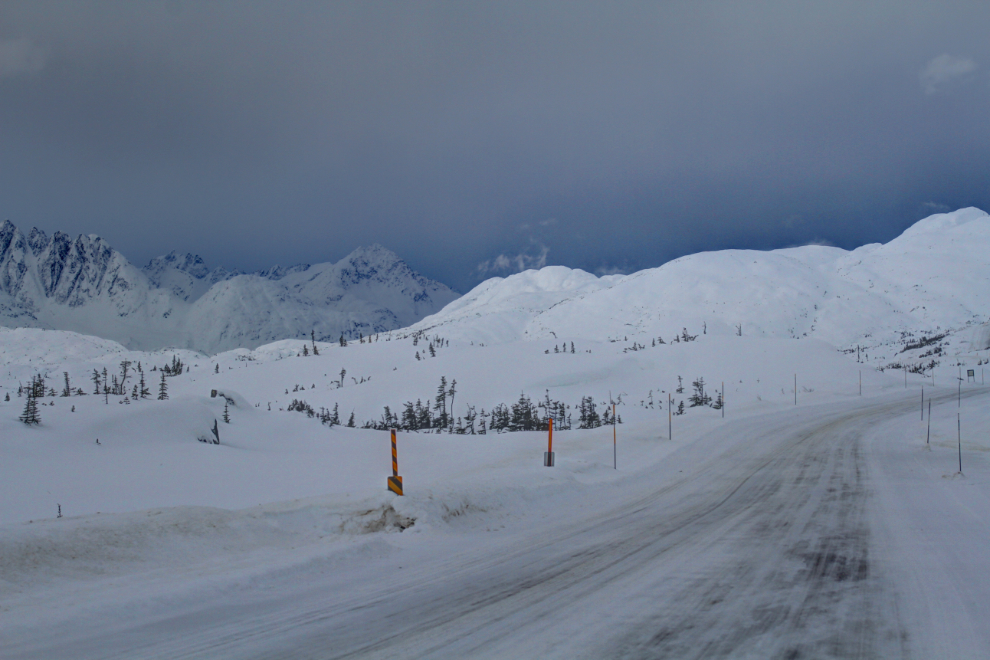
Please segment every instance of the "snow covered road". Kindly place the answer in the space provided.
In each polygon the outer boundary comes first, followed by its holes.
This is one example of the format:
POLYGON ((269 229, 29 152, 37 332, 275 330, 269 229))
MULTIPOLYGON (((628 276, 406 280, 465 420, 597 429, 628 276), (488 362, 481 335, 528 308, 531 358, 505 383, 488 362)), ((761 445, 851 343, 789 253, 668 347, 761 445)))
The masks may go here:
MULTIPOLYGON (((326 556, 303 547, 297 560, 246 577, 213 555, 198 568, 181 572, 167 590, 168 577, 129 576, 117 595, 66 607, 54 621, 22 615, 3 629, 0 656, 7 658, 459 658, 719 658, 985 657, 990 651, 985 623, 990 613, 990 578, 986 576, 987 447, 967 446, 967 478, 949 479, 955 457, 946 443, 950 417, 954 434, 956 401, 947 395, 937 406, 943 443, 926 452, 918 435, 917 400, 901 396, 809 407, 730 422, 622 479, 572 489, 566 497, 536 500, 507 518, 470 510, 444 534, 387 534, 326 556)), ((967 392, 964 410, 986 404, 985 390, 967 392)), ((5 619, 13 608, 0 602, 5 619)))

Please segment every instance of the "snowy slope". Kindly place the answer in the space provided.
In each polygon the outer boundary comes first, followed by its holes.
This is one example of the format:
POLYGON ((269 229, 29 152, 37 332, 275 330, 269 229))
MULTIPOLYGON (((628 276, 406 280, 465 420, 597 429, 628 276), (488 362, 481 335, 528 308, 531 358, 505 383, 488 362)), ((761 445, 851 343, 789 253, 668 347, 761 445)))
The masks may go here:
POLYGON ((921 220, 890 243, 867 245, 850 252, 833 247, 809 246, 771 251, 730 250, 695 254, 627 276, 598 278, 583 272, 554 266, 484 282, 450 306, 409 328, 492 342, 570 336, 593 338, 672 337, 686 327, 695 334, 706 324, 708 333, 732 334, 740 324, 744 335, 770 337, 816 337, 840 347, 854 346, 872 336, 879 341, 899 336, 900 332, 928 332, 986 321, 990 315, 990 216, 977 209, 970 208, 921 220))
MULTIPOLYGON (((0 591, 5 657, 629 657, 983 657, 989 654, 985 511, 990 500, 990 419, 984 382, 990 326, 985 321, 987 217, 968 210, 925 220, 887 245, 845 251, 821 247, 698 254, 641 274, 602 278, 558 266, 489 281, 423 323, 346 345, 290 339, 218 353, 130 350, 119 343, 66 331, 0 327, 0 591), (588 396, 600 407, 614 399, 622 425, 554 431, 555 468, 541 467, 546 432, 472 434, 399 431, 398 460, 407 493, 400 499, 385 492, 391 457, 388 432, 330 425, 288 407, 293 400, 370 422, 413 401, 433 405, 442 378, 457 393, 443 398, 459 428, 469 411, 546 395, 575 409, 588 396), (93 394, 92 371, 121 374, 126 360, 132 390, 139 362, 154 394, 147 398, 93 394), (17 391, 39 373, 48 380, 37 427, 17 421, 27 402, 17 391), (700 377, 727 405, 678 408, 700 377), (161 369, 176 354, 189 370, 167 379, 169 398, 156 400, 161 369), (924 372, 890 371, 891 362, 936 359, 924 372), (65 375, 87 394, 60 397, 65 375), (222 444, 199 442, 217 420, 222 444), (898 345, 884 345, 869 334, 894 334, 898 345), (870 354, 835 350, 862 341, 870 354), (684 326, 697 338, 672 342, 684 326)), ((226 278, 187 306, 227 310, 232 319, 264 309, 269 330, 294 322, 280 310, 359 302, 384 289, 397 317, 416 312, 414 287, 390 286, 409 277, 375 250, 337 267, 313 266, 226 278)), ((199 333, 235 333, 204 318, 199 333)), ((181 267, 204 274, 194 260, 175 258, 181 267)))
POLYGON ((134 348, 150 349, 173 346, 210 352, 255 346, 280 339, 307 337, 314 330, 322 340, 385 331, 413 323, 458 297, 449 288, 413 272, 395 253, 376 245, 356 250, 339 262, 269 269, 258 274, 241 274, 220 268, 209 270, 198 255, 170 253, 152 260, 145 269, 138 269, 98 236, 81 236, 74 240, 60 231, 50 237, 35 228, 27 237, 7 220, 0 228, 0 324, 10 327, 33 327, 68 330, 104 337, 134 348))

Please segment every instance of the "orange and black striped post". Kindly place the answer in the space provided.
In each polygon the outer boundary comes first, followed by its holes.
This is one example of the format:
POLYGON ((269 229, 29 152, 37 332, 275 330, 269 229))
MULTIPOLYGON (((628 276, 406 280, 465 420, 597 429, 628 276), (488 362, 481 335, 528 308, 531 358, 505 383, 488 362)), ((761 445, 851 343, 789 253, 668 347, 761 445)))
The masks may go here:
POLYGON ((393 476, 387 478, 387 486, 389 490, 397 495, 402 496, 403 492, 402 477, 398 475, 397 458, 396 430, 391 428, 391 440, 392 466, 393 476))

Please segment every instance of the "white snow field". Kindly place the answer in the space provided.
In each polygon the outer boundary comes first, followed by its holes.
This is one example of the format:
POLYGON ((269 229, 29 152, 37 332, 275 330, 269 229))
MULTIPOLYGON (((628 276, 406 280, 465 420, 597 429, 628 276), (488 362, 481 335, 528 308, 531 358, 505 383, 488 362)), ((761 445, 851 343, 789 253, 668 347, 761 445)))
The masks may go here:
POLYGON ((807 286, 781 266, 760 287, 757 274, 734 273, 738 253, 695 255, 660 268, 674 274, 600 278, 554 267, 487 282, 416 327, 342 345, 291 340, 209 356, 183 350, 131 351, 111 341, 62 331, 0 329, 0 658, 876 658, 974 658, 990 656, 990 572, 985 569, 990 537, 990 390, 982 383, 990 356, 986 291, 990 221, 974 209, 924 220, 892 243, 848 252, 816 247, 747 255, 760 262, 805 263, 807 286), (334 426, 287 407, 295 399, 363 425, 418 399, 432 405, 442 377, 457 393, 445 401, 463 430, 468 411, 546 397, 566 404, 575 428, 581 399, 590 396, 600 414, 615 399, 621 425, 554 431, 555 467, 542 467, 547 431, 470 434, 399 431, 398 460, 405 496, 385 491, 391 467, 388 431, 334 426), (851 280, 807 325, 794 325, 817 278, 851 280), (27 399, 17 391, 41 373, 50 392, 39 400, 40 425, 20 423, 27 399), (94 394, 93 372, 119 375, 128 360, 127 396, 94 394), (724 392, 725 409, 688 405, 697 378, 713 398, 724 392), (166 379, 168 400, 157 400, 161 369, 176 357, 189 369, 166 379), (928 241, 940 262, 907 269, 928 241), (132 399, 140 361, 150 395, 132 399), (726 314, 706 313, 718 299, 735 306, 726 314), (686 405, 684 415, 670 415, 667 396, 686 405), (200 442, 217 422, 221 444, 200 442), (912 307, 912 289, 927 302, 912 307))

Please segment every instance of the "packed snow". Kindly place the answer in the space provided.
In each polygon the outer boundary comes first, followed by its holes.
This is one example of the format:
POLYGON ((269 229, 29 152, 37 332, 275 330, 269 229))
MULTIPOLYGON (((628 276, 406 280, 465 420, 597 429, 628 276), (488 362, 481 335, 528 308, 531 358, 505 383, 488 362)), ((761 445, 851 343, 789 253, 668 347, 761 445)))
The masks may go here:
POLYGON ((925 220, 888 244, 849 252, 818 247, 695 255, 642 274, 601 278, 557 266, 490 281, 415 326, 340 343, 292 339, 210 355, 188 350, 133 351, 113 341, 64 331, 0 327, 0 611, 3 615, 2 657, 486 657, 983 657, 990 651, 984 619, 990 608, 990 581, 983 567, 990 479, 990 416, 984 371, 990 364, 985 288, 990 225, 984 213, 965 210, 925 220), (549 432, 494 430, 491 412, 523 402, 536 417, 555 411, 554 468, 543 467, 549 432), (403 497, 388 493, 391 426, 396 426, 403 497), (442 400, 445 428, 407 430, 406 411, 427 408, 436 427, 442 400), (38 425, 22 424, 32 380, 44 377, 38 425), (936 263, 907 270, 928 243, 936 263), (613 401, 621 424, 600 424, 613 401), (599 422, 581 424, 591 403, 599 422))

